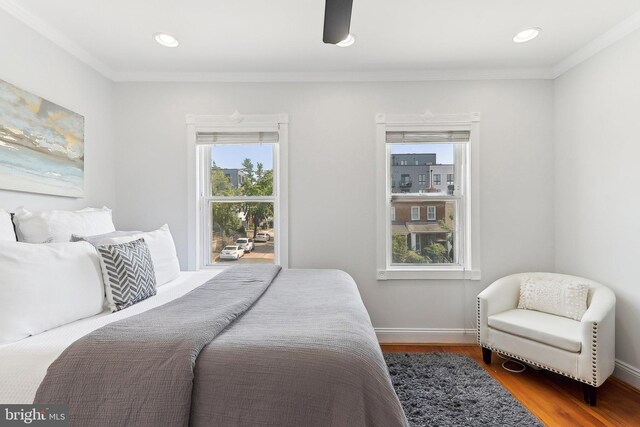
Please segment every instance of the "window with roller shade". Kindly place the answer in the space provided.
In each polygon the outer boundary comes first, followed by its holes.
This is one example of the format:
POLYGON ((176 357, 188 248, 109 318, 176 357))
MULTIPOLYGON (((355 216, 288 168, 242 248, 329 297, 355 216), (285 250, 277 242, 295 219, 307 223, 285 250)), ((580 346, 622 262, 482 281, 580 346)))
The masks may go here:
POLYGON ((464 115, 464 122, 456 116, 450 126, 445 119, 431 122, 422 116, 400 115, 397 122, 384 115, 379 115, 382 119, 377 121, 377 138, 379 146, 378 166, 384 165, 385 176, 378 179, 378 237, 377 276, 379 280, 428 278, 477 279, 480 270, 474 269, 478 262, 473 263, 472 238, 473 224, 477 224, 477 216, 473 216, 471 189, 476 183, 472 180, 471 165, 472 141, 477 145, 477 126, 471 115, 464 115), (405 177, 395 183, 392 176, 405 177))

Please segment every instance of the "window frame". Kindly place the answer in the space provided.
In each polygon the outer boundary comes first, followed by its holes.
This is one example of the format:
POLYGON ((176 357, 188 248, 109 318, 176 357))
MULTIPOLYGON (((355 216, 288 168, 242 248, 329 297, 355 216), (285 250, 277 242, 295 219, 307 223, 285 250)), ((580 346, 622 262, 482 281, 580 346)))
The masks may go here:
POLYGON ((192 271, 203 269, 227 269, 230 264, 207 264, 206 255, 210 250, 210 238, 206 234, 210 228, 208 210, 210 202, 215 202, 219 199, 224 202, 257 202, 266 201, 274 203, 274 232, 276 236, 274 251, 274 263, 288 268, 288 165, 288 125, 289 119, 287 114, 254 115, 242 115, 237 111, 231 115, 186 115, 187 129, 188 173, 188 236, 187 269, 192 271), (210 177, 205 171, 211 168, 210 150, 203 149, 207 144, 197 144, 198 133, 223 132, 235 133, 258 132, 278 132, 278 142, 274 144, 274 187, 272 196, 215 197, 208 194, 210 177))
MULTIPOLYGON (((377 194, 376 203, 377 207, 376 226, 376 280, 391 280, 400 279, 417 280, 422 279, 481 280, 480 264, 479 201, 479 141, 480 113, 472 113, 441 115, 435 115, 428 112, 424 114, 400 114, 396 115, 376 114, 376 170, 380 171, 377 175, 376 184, 377 194), (463 163, 455 166, 454 179, 457 172, 464 181, 464 192, 461 197, 463 214, 459 216, 460 264, 452 265, 400 265, 391 263, 391 227, 390 214, 391 198, 390 175, 391 169, 390 160, 390 148, 386 141, 386 133, 399 131, 409 132, 470 131, 470 141, 462 146, 465 151, 463 163)), ((442 201, 437 197, 433 197, 432 201, 442 201)))
POLYGON ((427 206, 427 221, 436 221, 437 215, 437 213, 436 206, 427 206), (432 212, 432 216, 431 214, 432 212))
POLYGON ((420 206, 411 206, 411 221, 420 221, 420 217, 421 211, 420 206), (417 211, 417 217, 414 216, 414 209, 418 210, 417 211))
POLYGON ((447 176, 447 185, 453 185, 455 181, 454 180, 454 174, 446 174, 447 176))

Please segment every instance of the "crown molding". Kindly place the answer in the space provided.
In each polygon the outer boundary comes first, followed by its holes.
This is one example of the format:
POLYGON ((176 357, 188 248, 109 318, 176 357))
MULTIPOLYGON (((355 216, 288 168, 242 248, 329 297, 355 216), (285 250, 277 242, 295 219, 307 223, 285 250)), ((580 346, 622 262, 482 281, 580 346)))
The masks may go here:
POLYGON ((639 11, 596 38, 554 66, 552 70, 552 78, 555 79, 612 45, 640 28, 640 11, 639 11))
POLYGON ((64 50, 82 62, 94 69, 107 78, 114 81, 114 72, 105 64, 90 54, 76 43, 61 32, 50 25, 47 22, 23 8, 19 3, 13 0, 0 0, 0 8, 2 9, 40 34, 44 37, 64 50))
POLYGON ((355 71, 333 72, 155 72, 115 71, 85 50, 81 46, 39 17, 28 11, 15 0, 0 0, 0 8, 28 26, 79 60, 114 82, 217 82, 222 83, 243 82, 400 82, 423 81, 506 80, 553 80, 640 28, 640 12, 636 13, 593 40, 554 66, 547 68, 446 69, 403 71, 355 71))
POLYGON ((222 83, 243 82, 385 82, 459 80, 511 80, 534 79, 552 79, 552 70, 544 68, 527 68, 523 69, 450 69, 415 71, 354 71, 332 72, 115 72, 114 81, 119 82, 218 82, 222 83))

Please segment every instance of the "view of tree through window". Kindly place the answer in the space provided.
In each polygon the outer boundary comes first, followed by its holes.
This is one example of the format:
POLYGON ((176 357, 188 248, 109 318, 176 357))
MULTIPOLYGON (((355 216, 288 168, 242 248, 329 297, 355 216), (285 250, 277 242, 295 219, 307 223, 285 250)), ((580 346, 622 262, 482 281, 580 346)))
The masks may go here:
POLYGON ((274 227, 274 181, 273 158, 274 149, 273 144, 239 144, 235 145, 215 145, 210 148, 211 161, 210 178, 210 197, 209 205, 211 234, 211 263, 237 262, 242 263, 273 263, 276 237, 274 227))

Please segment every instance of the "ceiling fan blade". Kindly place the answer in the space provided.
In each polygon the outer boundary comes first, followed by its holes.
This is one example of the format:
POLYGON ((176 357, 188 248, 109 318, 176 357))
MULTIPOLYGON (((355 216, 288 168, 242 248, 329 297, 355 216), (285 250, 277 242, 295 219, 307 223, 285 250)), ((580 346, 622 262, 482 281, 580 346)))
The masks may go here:
POLYGON ((323 42, 329 44, 336 44, 345 39, 349 35, 353 0, 326 0, 325 7, 325 16, 324 25, 323 42))

